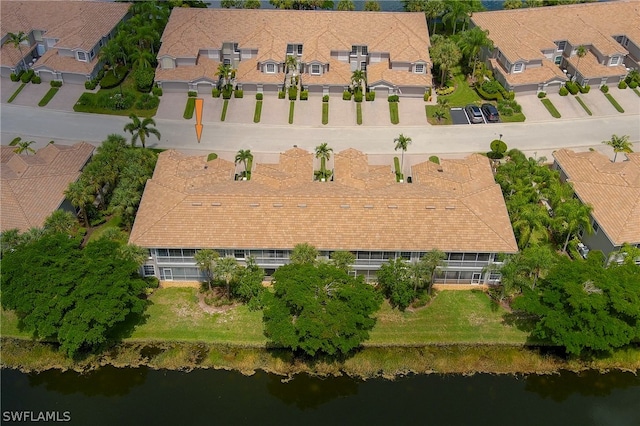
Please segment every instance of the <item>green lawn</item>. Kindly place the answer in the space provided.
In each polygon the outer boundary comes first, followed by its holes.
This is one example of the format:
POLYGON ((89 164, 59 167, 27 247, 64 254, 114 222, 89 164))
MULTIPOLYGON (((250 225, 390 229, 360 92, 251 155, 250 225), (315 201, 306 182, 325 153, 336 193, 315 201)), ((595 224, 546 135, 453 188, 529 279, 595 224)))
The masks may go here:
POLYGON ((195 99, 197 99, 193 97, 189 97, 186 102, 185 109, 183 114, 183 118, 187 119, 191 119, 193 116, 195 108, 195 99))
POLYGON ((0 308, 0 328, 2 337, 31 338, 31 334, 18 330, 18 319, 16 314, 12 311, 6 311, 0 308))
POLYGON ((582 107, 587 113, 590 116, 592 116, 592 112, 590 110, 584 102, 579 96, 575 96, 575 98, 582 107))
POLYGON ((357 111, 357 124, 360 125, 362 124, 362 107, 361 103, 356 103, 357 111))
POLYGON ((542 98, 541 101, 550 114, 555 118, 559 118, 562 116, 550 100, 546 98, 542 98))
POLYGON ((501 343, 524 344, 528 335, 514 326, 504 325, 503 316, 506 312, 503 308, 493 309, 491 300, 482 291, 443 291, 438 293, 430 305, 413 312, 392 310, 388 303, 384 303, 382 309, 377 313, 378 322, 372 331, 368 345, 412 345, 442 343, 470 344, 477 343, 501 343))
POLYGON ((294 115, 295 101, 291 100, 290 102, 289 115, 288 122, 289 124, 293 124, 294 119, 294 115))
POLYGON ((59 90, 59 88, 55 88, 53 87, 49 89, 49 90, 41 100, 38 104, 41 108, 42 107, 46 106, 59 90))
POLYGON ((605 96, 619 113, 624 113, 624 109, 623 109, 612 95, 608 93, 606 93, 605 96))
MULTIPOLYGON (((153 117, 157 111, 157 106, 156 108, 144 110, 135 108, 135 102, 132 108, 124 110, 114 110, 92 105, 81 105, 77 102, 74 106, 74 111, 78 112, 93 113, 111 115, 128 116, 133 113, 140 117, 153 117)), ((110 89, 100 89, 97 93, 85 92, 80 97, 85 97, 91 100, 95 103, 98 95, 106 92, 113 94, 120 93, 120 90, 128 90, 136 94, 136 101, 143 94, 137 91, 135 82, 130 72, 121 85, 110 89)))
POLYGON ((463 107, 469 104, 479 104, 483 101, 474 89, 467 84, 465 75, 456 75, 454 78, 456 89, 451 95, 443 96, 438 97, 448 100, 449 106, 452 107, 463 107))
POLYGON ((399 124, 399 117, 398 102, 389 102, 390 120, 392 124, 399 124))
POLYGON ((329 110, 329 106, 328 102, 323 102, 322 107, 322 124, 324 125, 328 124, 329 110))
POLYGON ((256 100, 256 103, 254 113, 254 120, 253 118, 254 123, 256 123, 260 122, 263 102, 262 100, 256 100))
POLYGON ((18 88, 7 101, 9 103, 13 102, 13 101, 24 88, 25 87, 27 83, 22 83, 18 88))
POLYGON ((445 115, 442 121, 438 121, 434 116, 435 112, 441 108, 437 105, 425 105, 426 116, 429 123, 435 125, 449 125, 453 124, 451 118, 449 109, 445 107, 445 115))
POLYGON ((224 99, 223 104, 223 106, 221 114, 221 121, 225 121, 226 117, 229 100, 228 99, 224 99))

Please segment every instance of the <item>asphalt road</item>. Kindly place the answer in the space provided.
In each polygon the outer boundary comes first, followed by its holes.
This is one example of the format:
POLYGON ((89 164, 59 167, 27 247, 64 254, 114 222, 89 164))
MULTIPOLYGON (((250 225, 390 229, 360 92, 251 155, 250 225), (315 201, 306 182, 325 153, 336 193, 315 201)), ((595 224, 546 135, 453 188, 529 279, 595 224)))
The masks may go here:
MULTIPOLYGON (((640 117, 636 115, 613 116, 525 123, 502 123, 462 126, 383 126, 323 127, 281 125, 218 123, 205 123, 201 143, 196 140, 194 124, 183 120, 157 119, 157 127, 163 136, 160 142, 152 135, 147 146, 211 152, 235 152, 241 149, 249 149, 257 153, 281 152, 295 145, 311 151, 320 143, 327 142, 337 151, 352 147, 370 154, 390 154, 394 152, 393 139, 401 133, 413 139, 409 149, 410 154, 461 154, 473 152, 487 151, 490 141, 501 136, 509 147, 548 156, 552 150, 560 148, 580 148, 592 146, 601 146, 601 141, 610 139, 612 134, 630 135, 630 141, 634 142, 636 150, 640 150, 640 117)), ((0 131, 5 144, 15 136, 30 139, 100 142, 112 133, 125 134, 122 129, 129 120, 127 117, 87 114, 12 105, 4 103, 0 111, 0 131)))

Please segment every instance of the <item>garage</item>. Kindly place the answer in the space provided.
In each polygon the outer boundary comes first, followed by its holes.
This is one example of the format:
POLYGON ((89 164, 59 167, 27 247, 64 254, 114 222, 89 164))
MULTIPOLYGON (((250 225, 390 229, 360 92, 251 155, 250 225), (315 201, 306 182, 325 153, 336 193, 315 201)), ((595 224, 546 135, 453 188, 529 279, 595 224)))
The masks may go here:
POLYGON ((425 92, 425 87, 413 86, 409 86, 407 87, 401 87, 399 90, 399 94, 404 97, 410 97, 421 98, 424 96, 425 92))
POLYGON ((214 85, 208 82, 204 82, 196 84, 197 92, 200 94, 211 94, 214 85))
POLYGON ((263 84, 263 92, 268 93, 274 93, 278 92, 278 85, 276 84, 263 84))
POLYGON ((67 73, 63 72, 62 75, 62 79, 65 84, 84 84, 88 79, 86 75, 82 74, 71 73, 67 73))
POLYGON ((382 99, 386 98, 390 94, 390 90, 388 87, 382 86, 379 86, 371 88, 376 94, 376 99, 382 99))
POLYGON ((343 86, 337 86, 333 85, 329 87, 329 94, 337 95, 342 96, 343 91, 344 93, 345 87, 343 86))
POLYGON ((43 70, 42 70, 38 72, 38 74, 40 77, 42 82, 49 82, 54 80, 55 78, 55 73, 49 71, 43 70))
POLYGON ((8 67, 0 67, 0 76, 2 77, 9 78, 12 72, 10 68, 8 67))
POLYGON ((525 95, 536 94, 538 90, 538 85, 539 84, 535 83, 533 84, 517 86, 514 91, 519 95, 525 95))
POLYGON ((322 94, 323 92, 323 86, 321 85, 310 85, 308 89, 309 93, 322 94))
POLYGON ((164 92, 178 92, 187 93, 188 91, 188 83, 186 82, 159 82, 164 92))

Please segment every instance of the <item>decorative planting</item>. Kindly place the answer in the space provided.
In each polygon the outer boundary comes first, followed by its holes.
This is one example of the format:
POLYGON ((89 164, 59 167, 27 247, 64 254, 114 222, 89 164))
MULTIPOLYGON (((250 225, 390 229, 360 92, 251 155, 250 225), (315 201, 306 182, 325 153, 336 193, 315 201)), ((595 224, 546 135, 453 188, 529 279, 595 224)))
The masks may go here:
POLYGON ((292 101, 290 101, 289 115, 289 121, 288 119, 289 124, 293 124, 295 103, 292 99, 292 101))
POLYGON ((607 93, 605 93, 605 96, 619 113, 623 113, 625 112, 624 110, 611 94, 607 93))
POLYGON ((19 87, 8 100, 7 102, 9 103, 13 102, 13 101, 23 89, 26 85, 26 83, 22 83, 19 87))
POLYGON ((357 111, 357 124, 360 125, 362 124, 362 107, 361 103, 357 103, 356 105, 357 111))
POLYGON ((224 99, 224 101, 221 116, 221 121, 225 121, 226 117, 227 110, 228 106, 228 99, 224 99))
POLYGON ((545 98, 540 100, 549 112, 554 118, 559 118, 562 116, 550 100, 545 98))
POLYGON ((195 108, 195 98, 190 96, 187 100, 183 116, 183 118, 187 119, 191 119, 193 116, 195 108))
POLYGON ((59 88, 50 88, 49 90, 41 100, 38 104, 41 108, 42 107, 46 106, 59 90, 59 88))
POLYGON ((329 112, 329 103, 327 102, 323 102, 322 107, 322 124, 324 125, 328 124, 329 112))
POLYGON ((254 120, 253 118, 254 123, 256 123, 260 122, 261 117, 261 113, 263 102, 262 100, 257 100, 256 103, 254 114, 254 120))
POLYGON ((398 102, 389 102, 390 120, 392 124, 399 124, 399 117, 398 102))
POLYGON ((574 97, 587 113, 590 117, 592 114, 592 113, 588 107, 586 105, 582 99, 578 96, 574 97))

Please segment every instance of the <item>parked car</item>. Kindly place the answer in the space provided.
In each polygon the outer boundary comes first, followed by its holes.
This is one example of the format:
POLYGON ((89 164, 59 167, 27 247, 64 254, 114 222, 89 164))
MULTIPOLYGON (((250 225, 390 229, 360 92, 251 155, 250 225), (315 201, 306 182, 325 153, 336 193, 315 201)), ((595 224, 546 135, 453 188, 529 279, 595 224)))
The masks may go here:
POLYGON ((498 122, 499 120, 499 113, 497 109, 494 105, 487 103, 486 103, 481 106, 481 109, 488 122, 498 122))
POLYGON ((475 105, 467 105, 465 108, 466 113, 471 123, 482 123, 484 122, 482 113, 479 107, 475 105))

